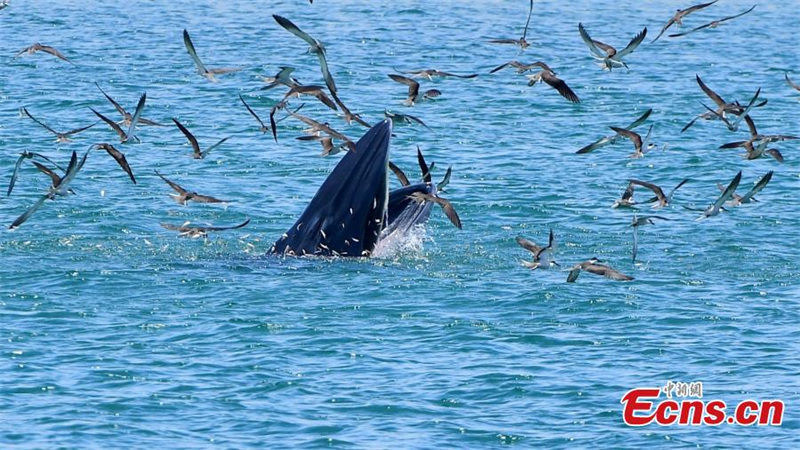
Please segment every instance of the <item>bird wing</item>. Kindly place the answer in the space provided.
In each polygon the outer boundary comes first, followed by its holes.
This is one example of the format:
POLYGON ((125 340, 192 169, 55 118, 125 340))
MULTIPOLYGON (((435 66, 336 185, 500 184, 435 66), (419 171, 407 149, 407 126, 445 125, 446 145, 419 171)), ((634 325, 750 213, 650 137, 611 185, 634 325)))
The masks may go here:
POLYGON ((452 205, 450 201, 444 198, 440 197, 435 197, 435 202, 441 206, 445 214, 452 224, 458 228, 462 230, 462 224, 458 215, 455 209, 452 205))
POLYGON ((668 201, 669 200, 670 202, 675 192, 686 183, 690 180, 686 178, 685 178, 677 185, 671 190, 667 196, 668 201))
POLYGON ((651 108, 646 111, 638 118, 628 126, 626 128, 631 130, 637 127, 647 120, 647 119, 650 115, 652 113, 652 109, 651 108))
POLYGON ((219 146, 230 138, 230 136, 228 136, 221 139, 217 142, 211 146, 207 148, 204 152, 201 153, 201 157, 203 157, 203 158, 213 150, 219 146))
POLYGON ((506 67, 510 66, 514 66, 514 63, 520 64, 519 63, 518 61, 511 61, 500 65, 491 70, 489 73, 494 73, 506 67))
POLYGON ((183 31, 183 38, 186 49, 189 54, 193 60, 199 72, 204 73, 208 71, 202 61, 197 54, 188 32, 185 28, 183 31))
MULTIPOLYGON (((664 33, 669 27, 675 23, 675 20, 673 16, 665 25, 664 25, 659 33, 656 37, 651 43, 652 43, 658 40, 664 33)), ((635 260, 635 256, 634 254, 634 258, 635 260)))
POLYGON ((635 188, 633 183, 630 180, 626 188, 621 197, 622 200, 629 200, 633 198, 635 188))
POLYGON ((600 50, 596 44, 596 41, 592 40, 588 33, 583 26, 582 23, 579 23, 578 28, 582 39, 588 47, 590 51, 600 58, 605 58, 608 54, 600 50))
POLYGON ((417 97, 419 90, 419 83, 411 78, 396 74, 390 74, 389 77, 393 80, 399 83, 409 86, 408 94, 409 98, 413 100, 417 97))
POLYGON ((423 181, 427 183, 431 183, 432 181, 429 167, 426 162, 419 146, 417 146, 417 154, 418 164, 421 170, 423 181))
POLYGON ((334 94, 337 92, 337 89, 327 63, 326 56, 324 52, 318 52, 317 54, 323 78, 325 81, 326 85, 331 93, 334 94))
POLYGON ((580 265, 576 265, 570 270, 566 281, 572 283, 570 282, 575 282, 579 276, 582 269, 581 269, 580 265))
POLYGON ((639 46, 646 36, 647 32, 646 26, 642 31, 631 40, 625 48, 618 52, 613 56, 618 60, 627 55, 631 53, 639 46))
POLYGON ((94 122, 93 124, 75 129, 62 133, 63 135, 68 136, 76 134, 81 132, 94 126, 95 124, 94 122))
POLYGON ((708 87, 701 79, 698 74, 696 76, 696 80, 698 84, 705 94, 715 102, 718 106, 723 107, 728 104, 715 92, 708 87))
POLYGON ((533 242, 525 238, 518 236, 515 240, 521 247, 536 255, 544 248, 537 245, 533 242))
POLYGON ((291 33, 307 42, 310 46, 315 47, 319 46, 319 43, 312 37, 308 34, 304 32, 291 21, 281 16, 273 14, 274 20, 285 29, 291 33))
POLYGON ((446 171, 445 175, 439 183, 437 183, 437 191, 441 190, 446 187, 449 183, 451 177, 452 171, 452 166, 449 166, 446 171))
POLYGON ((59 57, 58 58, 71 63, 71 61, 65 56, 63 54, 53 47, 45 45, 42 45, 40 49, 40 50, 50 54, 54 56, 59 57))
POLYGON ((632 141, 637 148, 641 148, 643 143, 641 136, 639 134, 627 129, 615 127, 609 127, 614 131, 619 134, 627 138, 632 141))
POLYGON ((235 72, 241 71, 242 69, 243 68, 235 67, 228 67, 224 68, 214 68, 208 69, 209 73, 217 75, 235 72))
POLYGON ((741 13, 731 16, 725 17, 714 22, 719 23, 720 23, 734 19, 742 16, 749 13, 750 12, 755 9, 756 5, 753 5, 752 7, 745 11, 741 13))
POLYGON ((790 86, 796 90, 800 91, 800 85, 796 84, 790 80, 789 76, 788 78, 788 73, 789 72, 785 73, 785 79, 786 81, 789 85, 790 86))
POLYGON ((33 163, 37 168, 41 172, 49 176, 51 179, 52 186, 57 187, 61 182, 61 177, 51 170, 45 166, 33 160, 33 163))
POLYGON ((487 42, 493 43, 502 44, 519 44, 519 40, 515 39, 505 38, 501 39, 492 39, 487 42))
POLYGON ((126 135, 127 139, 130 139, 134 137, 133 133, 138 122, 141 116, 142 111, 145 105, 146 99, 146 93, 143 93, 139 100, 127 132, 126 135))
POLYGON ((25 114, 35 122, 52 133, 58 135, 59 133, 47 125, 40 121, 30 114, 26 107, 23 107, 22 110, 25 114))
POLYGON ((601 275, 607 278, 618 281, 629 281, 634 279, 629 276, 625 275, 618 271, 608 266, 600 264, 589 264, 583 269, 589 272, 594 274, 601 275))
POLYGON ((126 134, 118 124, 90 107, 89 109, 97 116, 111 127, 119 136, 122 141, 126 138, 126 134))
POLYGON ((707 3, 698 4, 685 9, 681 11, 683 17, 687 16, 692 13, 712 5, 718 1, 719 0, 715 0, 707 3))
POLYGON ((249 218, 240 224, 232 226, 218 226, 200 227, 196 227, 200 231, 220 231, 236 229, 242 228, 249 224, 250 220, 249 218))
POLYGON ((527 32, 530 22, 532 13, 533 5, 533 0, 530 0, 529 12, 521 40, 524 40, 527 34, 527 32))
POLYGON ((478 74, 477 73, 465 75, 456 74, 448 72, 436 70, 432 71, 436 75, 444 77, 453 77, 467 79, 474 78, 478 76, 478 74))
POLYGON ((740 203, 748 203, 753 200, 753 197, 765 187, 770 181, 774 171, 770 171, 757 182, 755 186, 740 199, 740 203))
POLYGON ((761 88, 759 87, 755 94, 751 99, 747 106, 739 113, 737 118, 731 125, 734 129, 738 129, 738 125, 744 117, 749 117, 748 114, 755 105, 755 103, 758 98, 760 94, 761 88))
POLYGON ((263 122, 260 118, 255 112, 247 103, 244 99, 240 93, 239 97, 241 101, 248 111, 258 122, 261 126, 262 128, 266 128, 265 124, 263 122))
POLYGON ((118 103, 103 90, 97 82, 95 84, 100 91, 122 116, 124 117, 127 115, 127 111, 118 103))
POLYGON ((732 197, 739 184, 741 180, 742 173, 740 170, 737 175, 734 177, 726 188, 715 202, 713 206, 716 211, 726 202, 732 197))
POLYGON ((180 194, 183 195, 188 194, 188 191, 186 190, 176 183, 168 179, 156 170, 155 173, 174 190, 180 194))
POLYGON ((196 194, 191 197, 191 200, 200 203, 229 203, 229 201, 219 199, 214 197, 198 194, 196 194))
POLYGON ((7 191, 7 196, 11 196, 10 195, 15 185, 18 175, 19 170, 23 161, 28 157, 26 153, 21 153, 15 164, 7 191))
POLYGON ((118 164, 129 176, 133 183, 135 184, 137 183, 134 176, 131 168, 128 163, 124 154, 112 146, 108 145, 102 147, 118 164))
POLYGON ((580 149, 575 153, 579 154, 584 154, 589 153, 594 150, 601 147, 605 146, 611 143, 615 142, 620 135, 616 134, 612 136, 607 136, 599 139, 588 145, 580 149))
POLYGON ((184 126, 176 119, 172 118, 173 121, 189 141, 193 149, 194 155, 202 155, 198 142, 194 135, 184 126))
POLYGON ((707 28, 711 26, 716 22, 712 21, 712 22, 707 23, 694 28, 684 32, 667 35, 670 37, 679 37, 687 35, 703 29, 707 28))
POLYGON ((639 180, 635 179, 631 179, 630 182, 632 184, 642 186, 654 192, 658 200, 664 202, 668 201, 662 189, 658 186, 652 183, 639 180))
POLYGON ((564 81, 554 75, 549 71, 543 71, 542 78, 545 83, 554 88, 565 98, 574 103, 580 103, 580 99, 578 97, 564 81))
POLYGON ((409 186, 410 182, 404 172, 395 164, 391 161, 389 161, 389 167, 396 176, 400 182, 402 186, 409 186))
POLYGON ((30 207, 12 223, 9 227, 9 229, 13 229, 18 227, 30 218, 32 214, 36 212, 43 204, 47 199, 51 198, 51 194, 46 194, 41 197, 30 207))
POLYGON ((338 96, 338 94, 332 92, 331 96, 336 104, 345 116, 346 121, 354 120, 361 125, 370 128, 372 127, 365 121, 357 114, 352 113, 345 105, 338 96))
POLYGON ((320 88, 321 89, 316 90, 314 94, 313 95, 323 103, 331 109, 335 111, 337 110, 337 107, 335 103, 326 95, 324 91, 320 88))

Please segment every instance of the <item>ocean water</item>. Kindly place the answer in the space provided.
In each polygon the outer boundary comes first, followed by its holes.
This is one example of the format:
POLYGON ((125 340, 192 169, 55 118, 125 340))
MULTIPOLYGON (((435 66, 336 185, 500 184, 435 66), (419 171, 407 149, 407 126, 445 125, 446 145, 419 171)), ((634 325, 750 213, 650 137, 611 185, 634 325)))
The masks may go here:
MULTIPOLYGON (((762 2, 747 16, 686 37, 649 43, 674 10, 690 1, 536 1, 527 50, 485 42, 496 37, 519 37, 527 10, 527 1, 225 1, 76 2, 14 1, 0 13, 0 180, 4 192, 18 154, 29 149, 66 163, 71 153, 117 137, 101 123, 63 144, 19 112, 21 106, 59 131, 94 123, 90 107, 117 118, 94 82, 131 110, 146 91, 145 117, 167 123, 176 116, 196 134, 202 146, 232 136, 204 160, 193 160, 186 140, 175 127, 140 127, 141 144, 121 145, 139 182, 134 186, 105 152, 94 152, 71 186, 77 194, 48 203, 17 231, 5 228, 47 188, 49 180, 25 162, 13 195, 0 200, 0 444, 27 447, 263 446, 276 447, 481 447, 508 444, 530 447, 759 446, 792 447, 798 444, 800 373, 800 261, 796 249, 800 238, 800 155, 797 142, 776 143, 787 161, 744 160, 737 150, 717 150, 719 144, 748 137, 745 128, 733 134, 718 122, 700 122, 684 134, 680 128, 708 102, 695 82, 695 73, 727 100, 746 102, 758 87, 769 105, 752 112, 760 132, 800 134, 800 95, 783 81, 785 71, 800 82, 798 1, 762 2), (263 91, 261 78, 291 64, 301 82, 323 84, 315 56, 304 53, 308 46, 273 22, 274 12, 289 18, 324 43, 342 100, 372 123, 382 119, 384 109, 417 115, 431 127, 395 126, 390 158, 417 179, 416 145, 436 164, 435 179, 451 164, 454 177, 444 193, 461 215, 463 230, 453 228, 439 209, 408 247, 373 260, 276 258, 265 255, 272 243, 294 222, 340 156, 320 157, 318 144, 294 140, 303 127, 291 119, 279 123, 279 143, 261 133, 236 96, 241 93, 265 120, 281 90, 263 91), (704 382, 704 399, 784 399, 787 409, 782 427, 626 427, 622 421, 620 397, 632 387, 663 385, 668 380, 704 382), (690 177, 670 206, 656 213, 671 219, 641 229, 638 261, 631 262, 631 210, 609 208, 632 177, 670 187, 690 177), (543 242, 552 227, 562 268, 595 256, 637 279, 626 284, 587 274, 568 284, 563 270, 528 270, 519 263, 530 256, 513 241, 517 235, 543 242), (573 152, 649 109, 658 148, 639 161, 627 157, 633 147, 627 140, 582 156, 573 152), (771 169, 775 176, 755 202, 703 221, 682 206, 705 208, 740 169, 743 173, 740 194, 771 169), (631 70, 601 71, 576 31, 579 21, 597 39, 621 47, 646 25, 649 37, 627 60, 631 70), (474 79, 422 80, 423 89, 437 87, 443 96, 408 109, 402 105, 406 89, 388 78, 389 72, 425 68, 481 75, 474 79), (573 106, 546 85, 529 86, 510 70, 488 75, 490 68, 512 59, 547 62, 583 101, 573 106), (175 205, 155 169, 190 189, 234 201, 226 205, 175 205), (160 222, 234 224, 251 219, 245 228, 189 240, 162 228, 160 222), (197 75, 181 40, 186 27, 207 66, 244 68, 212 83, 197 75), (17 51, 37 41, 59 48, 75 65, 42 54, 13 58, 17 51)), ((749 1, 726 0, 685 19, 688 27, 748 9, 749 1)), ((364 131, 309 100, 303 110, 357 139, 364 131)))

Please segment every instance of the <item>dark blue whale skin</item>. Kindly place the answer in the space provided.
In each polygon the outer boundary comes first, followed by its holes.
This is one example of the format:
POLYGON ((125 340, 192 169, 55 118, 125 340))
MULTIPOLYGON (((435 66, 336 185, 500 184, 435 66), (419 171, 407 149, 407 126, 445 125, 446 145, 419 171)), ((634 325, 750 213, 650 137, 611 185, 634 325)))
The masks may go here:
POLYGON ((388 185, 388 164, 389 144, 392 128, 391 121, 387 119, 371 128, 356 144, 355 151, 348 151, 321 186, 297 222, 278 239, 271 249, 272 253, 285 255, 350 256, 357 257, 370 255, 387 223, 388 185))

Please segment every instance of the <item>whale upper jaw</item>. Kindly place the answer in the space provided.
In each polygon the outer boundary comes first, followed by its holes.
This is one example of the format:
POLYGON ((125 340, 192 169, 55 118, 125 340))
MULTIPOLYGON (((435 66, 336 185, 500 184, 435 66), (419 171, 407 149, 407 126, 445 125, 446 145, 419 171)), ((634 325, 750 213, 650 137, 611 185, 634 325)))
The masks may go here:
POLYGON ((339 162, 319 189, 295 224, 277 240, 271 249, 271 253, 301 256, 307 255, 326 256, 370 256, 388 221, 388 166, 389 144, 392 128, 391 120, 387 119, 371 128, 356 144, 354 151, 349 151, 339 162))

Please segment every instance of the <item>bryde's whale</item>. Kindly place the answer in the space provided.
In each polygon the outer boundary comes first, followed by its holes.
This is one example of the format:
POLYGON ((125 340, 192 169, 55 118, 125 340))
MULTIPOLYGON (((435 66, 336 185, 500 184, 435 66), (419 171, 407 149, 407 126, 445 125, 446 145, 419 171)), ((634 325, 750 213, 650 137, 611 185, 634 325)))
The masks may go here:
POLYGON ((415 225, 424 223, 428 219, 433 203, 416 201, 411 195, 417 192, 436 196, 436 185, 426 182, 402 187, 390 193, 388 189, 389 142, 392 130, 391 120, 387 119, 371 128, 355 145, 355 149, 347 152, 324 182, 296 223, 277 240, 271 249, 271 253, 287 255, 346 256, 362 257, 371 255, 379 242, 394 239, 405 234, 415 225))

